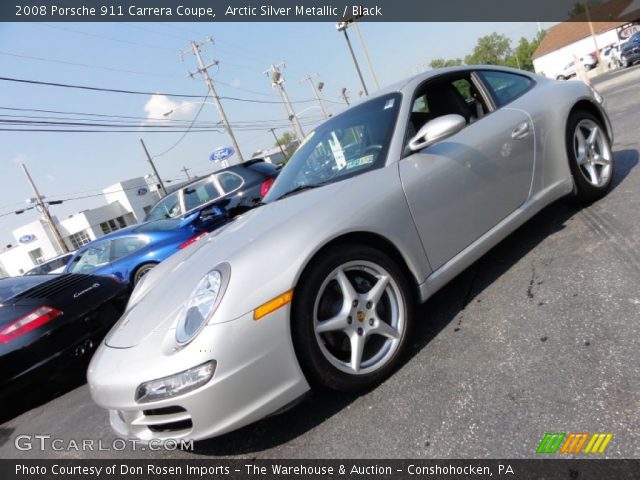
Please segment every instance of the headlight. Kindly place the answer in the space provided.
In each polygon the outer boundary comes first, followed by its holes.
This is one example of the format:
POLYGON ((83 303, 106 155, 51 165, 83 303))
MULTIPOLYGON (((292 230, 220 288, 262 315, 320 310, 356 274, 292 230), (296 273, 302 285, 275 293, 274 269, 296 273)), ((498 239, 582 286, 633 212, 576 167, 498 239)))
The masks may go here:
POLYGON ((135 396, 136 402, 143 403, 160 400, 183 394, 198 388, 208 382, 212 377, 216 368, 216 362, 213 360, 185 371, 169 376, 143 383, 137 388, 135 396))
POLYGON ((190 295, 186 307, 182 316, 178 322, 176 330, 176 339, 179 344, 185 344, 192 340, 199 332, 213 314, 218 305, 229 277, 228 272, 229 268, 227 264, 223 264, 217 268, 207 273, 198 283, 190 295), (223 278, 223 272, 227 274, 223 278))

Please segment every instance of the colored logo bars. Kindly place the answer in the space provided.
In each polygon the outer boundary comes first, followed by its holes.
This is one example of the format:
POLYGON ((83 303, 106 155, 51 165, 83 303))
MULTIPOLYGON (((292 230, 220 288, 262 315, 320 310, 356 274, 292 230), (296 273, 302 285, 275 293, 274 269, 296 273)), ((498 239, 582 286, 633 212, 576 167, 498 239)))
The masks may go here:
POLYGON ((558 452, 564 454, 577 454, 581 453, 588 454, 600 454, 604 453, 613 435, 612 433, 596 433, 592 434, 588 433, 545 433, 536 451, 539 454, 554 454, 558 452))

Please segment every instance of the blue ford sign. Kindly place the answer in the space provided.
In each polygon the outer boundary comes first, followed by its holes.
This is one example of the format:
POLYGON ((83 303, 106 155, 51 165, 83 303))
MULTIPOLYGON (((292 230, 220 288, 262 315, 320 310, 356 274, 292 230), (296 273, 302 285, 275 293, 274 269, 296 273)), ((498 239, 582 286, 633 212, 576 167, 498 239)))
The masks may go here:
POLYGON ((138 196, 143 196, 147 194, 148 193, 148 189, 146 187, 142 187, 138 189, 136 193, 137 193, 138 196))
POLYGON ((234 149, 229 146, 225 147, 219 147, 214 150, 210 157, 210 161, 215 162, 222 161, 230 157, 234 154, 234 149))
POLYGON ((35 235, 29 234, 28 234, 21 236, 18 241, 20 242, 18 243, 26 244, 31 242, 36 239, 35 235))

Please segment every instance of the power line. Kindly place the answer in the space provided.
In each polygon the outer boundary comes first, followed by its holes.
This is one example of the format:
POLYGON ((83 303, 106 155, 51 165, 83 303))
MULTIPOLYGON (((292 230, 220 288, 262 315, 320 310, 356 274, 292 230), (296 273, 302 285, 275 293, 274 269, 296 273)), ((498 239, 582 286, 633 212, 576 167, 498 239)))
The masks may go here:
POLYGON ((57 25, 53 25, 48 23, 42 23, 39 25, 43 25, 50 28, 60 30, 91 37, 104 39, 125 44, 144 47, 154 49, 168 51, 175 53, 177 51, 170 48, 147 44, 138 42, 134 42, 104 35, 93 33, 77 30, 70 28, 57 25))
MULTIPOLYGON (((201 95, 160 92, 155 92, 119 89, 99 87, 72 84, 25 79, 21 79, 10 77, 0 77, 0 81, 4 81, 55 87, 64 88, 80 89, 85 90, 124 94, 143 95, 147 96, 160 95, 184 98, 201 98, 201 95)), ((233 101, 267 104, 278 104, 282 102, 273 101, 226 96, 221 96, 218 98, 233 101)), ((316 101, 315 99, 299 100, 291 101, 291 103, 312 103, 316 101)))
POLYGON ((186 130, 182 135, 172 146, 160 153, 153 156, 155 158, 162 156, 174 149, 186 136, 191 130, 194 124, 202 111, 205 104, 206 100, 209 96, 208 94, 203 100, 196 114, 186 130))
POLYGON ((0 55, 8 56, 16 58, 52 63, 60 64, 79 67, 109 71, 157 77, 178 78, 183 78, 182 76, 169 74, 147 72, 125 69, 92 64, 88 64, 57 59, 40 57, 14 53, 5 51, 0 51, 0 55))

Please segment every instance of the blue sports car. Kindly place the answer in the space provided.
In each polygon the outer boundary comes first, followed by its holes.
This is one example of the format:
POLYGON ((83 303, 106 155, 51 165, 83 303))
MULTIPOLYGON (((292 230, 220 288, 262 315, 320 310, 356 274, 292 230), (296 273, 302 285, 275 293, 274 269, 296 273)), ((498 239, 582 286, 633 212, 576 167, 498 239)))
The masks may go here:
MULTIPOLYGON (((195 242, 211 229, 199 229, 196 219, 188 217, 184 219, 168 219, 149 222, 129 227, 101 237, 78 250, 65 269, 65 273, 74 273, 93 274, 107 276, 115 276, 122 280, 129 281, 134 285, 153 267, 173 254, 195 242)), ((213 207, 213 216, 217 217, 219 225, 226 222, 226 214, 224 210, 218 207, 213 207)))

